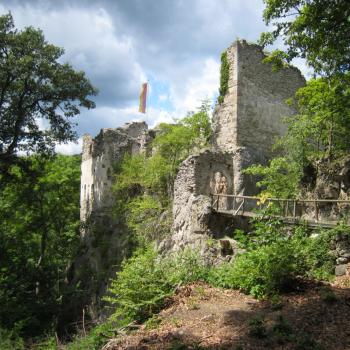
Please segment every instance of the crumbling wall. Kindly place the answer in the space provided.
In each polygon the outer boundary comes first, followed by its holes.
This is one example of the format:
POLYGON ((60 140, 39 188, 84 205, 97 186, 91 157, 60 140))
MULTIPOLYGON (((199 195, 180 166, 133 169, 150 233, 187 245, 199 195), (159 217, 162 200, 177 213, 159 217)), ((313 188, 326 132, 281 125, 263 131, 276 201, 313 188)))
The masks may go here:
POLYGON ((276 137, 284 134, 286 127, 282 119, 295 113, 294 109, 286 104, 286 99, 293 97, 297 89, 305 85, 305 80, 298 69, 294 67, 285 67, 274 73, 271 65, 261 62, 266 56, 260 46, 243 41, 235 41, 227 50, 227 57, 229 64, 229 71, 228 90, 221 103, 217 104, 213 117, 213 144, 215 149, 222 152, 233 152, 240 147, 246 147, 254 151, 258 151, 267 157, 271 157, 271 148, 276 137))
POLYGON ((209 224, 211 213, 211 194, 215 185, 215 178, 220 177, 226 181, 227 185, 226 194, 232 194, 233 188, 233 169, 232 156, 221 153, 215 153, 207 151, 198 155, 193 155, 186 159, 181 166, 175 181, 174 188, 173 223, 173 235, 170 244, 175 250, 187 246, 191 246, 198 247, 202 246, 211 234, 209 224))
POLYGON ((113 204, 114 199, 112 195, 113 174, 115 166, 121 161, 125 154, 137 154, 141 152, 146 152, 147 146, 152 138, 149 133, 147 124, 144 121, 135 123, 127 124, 123 127, 114 129, 102 129, 99 134, 94 139, 88 134, 84 135, 83 142, 83 149, 81 171, 81 199, 80 208, 81 206, 80 216, 82 222, 87 222, 91 214, 103 211, 109 212, 113 204))
POLYGON ((82 240, 79 254, 72 264, 68 273, 69 285, 82 291, 80 295, 70 296, 64 302, 65 308, 62 313, 62 318, 66 324, 75 321, 81 316, 83 308, 91 318, 97 319, 102 308, 101 296, 105 294, 109 280, 113 277, 124 258, 130 255, 134 243, 127 227, 124 222, 124 218, 113 212, 113 207, 116 199, 113 193, 112 187, 115 180, 113 176, 115 169, 122 160, 125 154, 136 154, 147 152, 155 133, 149 131, 146 123, 141 122, 127 124, 123 127, 114 129, 102 129, 94 139, 89 135, 84 135, 81 171, 81 204, 82 240))
MULTIPOLYGON (((173 245, 176 249, 186 245, 203 246, 203 242, 210 236, 215 237, 221 234, 215 231, 215 227, 232 227, 232 223, 220 223, 211 211, 210 192, 217 193, 216 188, 209 185, 209 181, 215 181, 216 172, 223 174, 227 180, 227 193, 239 195, 257 195, 256 179, 249 175, 244 174, 244 169, 253 164, 266 164, 273 155, 272 146, 277 136, 282 136, 286 129, 283 118, 291 115, 296 112, 286 104, 286 99, 294 96, 297 89, 304 85, 305 81, 298 69, 291 67, 286 67, 277 72, 272 72, 272 66, 261 61, 266 57, 259 45, 249 44, 245 41, 237 41, 227 49, 227 59, 229 63, 228 89, 221 103, 217 103, 213 117, 213 127, 212 150, 199 155, 189 157, 182 165, 176 179, 173 208, 173 245)), ((226 209, 230 209, 229 202, 226 209)))
POLYGON ((273 156, 272 147, 277 137, 283 135, 287 129, 282 117, 288 117, 296 112, 285 101, 294 95, 298 88, 305 85, 305 80, 298 69, 293 67, 286 67, 274 73, 271 65, 261 62, 266 57, 259 45, 251 44, 244 41, 237 41, 227 49, 227 57, 229 64, 229 71, 228 90, 221 103, 217 104, 213 117, 213 148, 217 151, 231 153, 235 170, 234 177, 234 193, 242 195, 252 195, 256 193, 256 189, 250 178, 242 173, 242 170, 254 163, 265 164, 273 156))
POLYGON ((296 91, 301 87, 305 85, 305 79, 297 68, 290 66, 285 67, 273 72, 271 64, 262 63, 265 56, 261 47, 257 45, 249 44, 245 41, 237 41, 236 46, 238 66, 237 117, 237 145, 243 147, 250 147, 253 151, 258 150, 270 159, 272 152, 272 147, 276 138, 282 135, 286 132, 286 125, 283 121, 283 117, 288 117, 296 112, 291 106, 287 105, 286 100, 294 96, 296 91))

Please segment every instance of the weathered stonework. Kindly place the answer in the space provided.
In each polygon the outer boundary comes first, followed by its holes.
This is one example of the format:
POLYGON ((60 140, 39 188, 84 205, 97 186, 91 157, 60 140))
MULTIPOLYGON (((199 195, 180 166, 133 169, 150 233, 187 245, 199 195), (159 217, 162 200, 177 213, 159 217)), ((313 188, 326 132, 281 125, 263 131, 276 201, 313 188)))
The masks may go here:
POLYGON ((227 194, 232 193, 232 169, 233 165, 231 156, 221 153, 215 153, 207 151, 198 155, 189 157, 182 165, 177 176, 174 186, 173 227, 174 233, 172 237, 172 245, 181 248, 190 245, 198 245, 198 241, 206 241, 210 235, 209 222, 211 218, 211 199, 210 194, 212 191, 212 182, 216 173, 221 173, 227 178, 227 194))
POLYGON ((113 204, 114 200, 111 189, 113 181, 112 175, 114 167, 120 162, 125 154, 137 154, 147 151, 147 146, 152 137, 145 122, 137 122, 128 124, 123 127, 114 129, 102 129, 97 137, 93 139, 90 135, 86 134, 83 139, 83 147, 81 171, 81 199, 80 208, 81 206, 80 216, 82 222, 87 222, 92 212, 109 212, 113 204))
POLYGON ((95 319, 101 317, 99 313, 103 308, 101 298, 105 293, 109 281, 115 274, 124 258, 128 256, 132 250, 133 242, 129 230, 126 226, 123 218, 113 214, 113 207, 116 199, 113 193, 112 186, 114 182, 113 175, 115 168, 122 160, 125 154, 138 154, 149 151, 150 142, 153 138, 154 132, 149 130, 145 122, 129 123, 123 127, 114 129, 102 129, 97 137, 93 138, 89 135, 84 134, 81 171, 81 205, 82 239, 80 251, 70 268, 68 275, 68 282, 70 286, 78 286, 82 292, 78 300, 70 298, 65 302, 66 308, 63 312, 65 319, 75 321, 81 315, 81 311, 85 306, 89 306, 88 314, 95 319))
POLYGON ((210 192, 216 192, 208 186, 211 181, 215 181, 215 171, 221 172, 226 177, 228 184, 228 194, 245 195, 255 195, 257 191, 255 178, 244 174, 243 170, 253 164, 265 164, 273 156, 272 147, 276 137, 282 136, 287 129, 282 119, 291 115, 296 112, 286 103, 286 99, 293 97, 298 88, 305 84, 305 80, 298 69, 291 67, 286 67, 276 72, 272 72, 272 66, 261 61, 266 57, 259 45, 249 44, 245 41, 237 41, 227 49, 227 57, 229 64, 229 71, 228 90, 221 103, 217 104, 213 117, 212 151, 195 156, 191 156, 183 163, 176 180, 175 185, 173 213, 173 232, 172 249, 178 249, 189 244, 202 247, 205 240, 216 235, 215 228, 219 224, 211 225, 214 217, 210 210, 210 192))
MULTIPOLYGON (((293 96, 296 90, 306 82, 296 68, 284 68, 278 72, 272 72, 270 65, 261 62, 264 57, 261 47, 237 40, 227 51, 229 66, 228 90, 221 104, 217 104, 213 117, 213 129, 212 150, 188 157, 181 166, 174 185, 173 218, 172 236, 159 244, 160 251, 167 252, 188 246, 199 249, 212 262, 231 259, 238 251, 237 243, 223 236, 233 231, 239 218, 220 218, 211 212, 211 193, 218 191, 222 193, 252 195, 256 194, 255 182, 253 178, 244 174, 242 170, 254 163, 264 164, 272 156, 271 147, 276 136, 284 135, 285 127, 281 119, 295 112, 285 103, 286 99, 293 96), (216 247, 208 244, 213 237, 220 240, 216 247)), ((102 129, 99 135, 94 139, 89 135, 84 135, 81 184, 81 215, 84 249, 74 263, 70 272, 71 284, 80 285, 90 299, 81 299, 77 306, 98 304, 101 296, 105 291, 108 280, 130 250, 130 234, 124 223, 120 218, 112 216, 112 209, 115 199, 112 194, 112 175, 114 166, 118 164, 125 154, 137 154, 141 152, 148 152, 148 146, 156 131, 150 131, 145 123, 131 123, 122 128, 112 129, 102 129)), ((229 202, 222 200, 218 204, 229 209, 229 202)), ((92 309, 99 310, 98 305, 92 309)))

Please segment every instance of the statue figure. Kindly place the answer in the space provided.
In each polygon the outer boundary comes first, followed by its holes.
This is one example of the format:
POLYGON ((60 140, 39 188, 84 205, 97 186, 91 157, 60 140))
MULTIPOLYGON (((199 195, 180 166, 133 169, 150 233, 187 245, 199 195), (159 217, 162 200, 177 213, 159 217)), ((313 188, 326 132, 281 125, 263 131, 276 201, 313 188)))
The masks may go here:
MULTIPOLYGON (((228 186, 227 179, 222 173, 218 172, 217 171, 214 175, 214 180, 213 178, 210 182, 210 186, 212 193, 217 194, 221 194, 226 195, 228 191, 228 186)), ((220 209, 222 209, 227 210, 228 206, 228 198, 219 196, 218 199, 218 204, 220 209)))
MULTIPOLYGON (((223 174, 220 179, 219 186, 220 194, 227 195, 228 189, 227 179, 223 174)), ((226 197, 220 197, 219 200, 219 208, 226 210, 228 209, 228 197, 224 196, 226 197)))

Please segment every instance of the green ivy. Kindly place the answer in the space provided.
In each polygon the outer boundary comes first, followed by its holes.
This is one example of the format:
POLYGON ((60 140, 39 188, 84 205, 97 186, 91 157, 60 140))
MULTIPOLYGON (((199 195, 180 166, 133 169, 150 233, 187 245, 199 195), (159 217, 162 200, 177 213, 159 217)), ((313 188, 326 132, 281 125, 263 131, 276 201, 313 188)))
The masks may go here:
POLYGON ((221 104, 223 101, 226 94, 228 90, 229 72, 229 62, 227 56, 227 51, 226 51, 222 53, 221 58, 220 80, 220 85, 219 92, 220 94, 218 98, 218 102, 221 104))

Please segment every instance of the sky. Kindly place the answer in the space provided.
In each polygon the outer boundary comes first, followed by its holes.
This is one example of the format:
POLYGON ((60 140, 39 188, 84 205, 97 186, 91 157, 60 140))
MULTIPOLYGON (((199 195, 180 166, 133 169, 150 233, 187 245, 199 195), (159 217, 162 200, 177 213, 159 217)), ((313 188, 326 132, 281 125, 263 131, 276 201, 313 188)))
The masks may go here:
MULTIPOLYGON (((16 27, 20 29, 29 26, 42 29, 47 41, 65 49, 65 53, 61 60, 69 63, 77 70, 83 70, 94 86, 98 88, 100 94, 93 98, 96 103, 96 108, 91 110, 81 110, 80 116, 76 118, 79 140, 77 144, 72 143, 58 146, 57 151, 68 154, 81 153, 81 136, 86 133, 96 136, 101 128, 113 128, 121 126, 127 122, 145 120, 151 128, 160 122, 170 122, 183 116, 199 107, 203 99, 209 98, 215 101, 218 95, 220 60, 220 53, 238 38, 254 42, 259 38, 260 33, 267 30, 262 20, 263 0, 85 0, 2 0, 0 4, 0 13, 4 14, 11 10, 16 27), (141 83, 149 81, 149 90, 146 115, 138 112, 138 105, 141 83)), ((306 73, 306 66, 301 60, 293 63, 306 73)))

